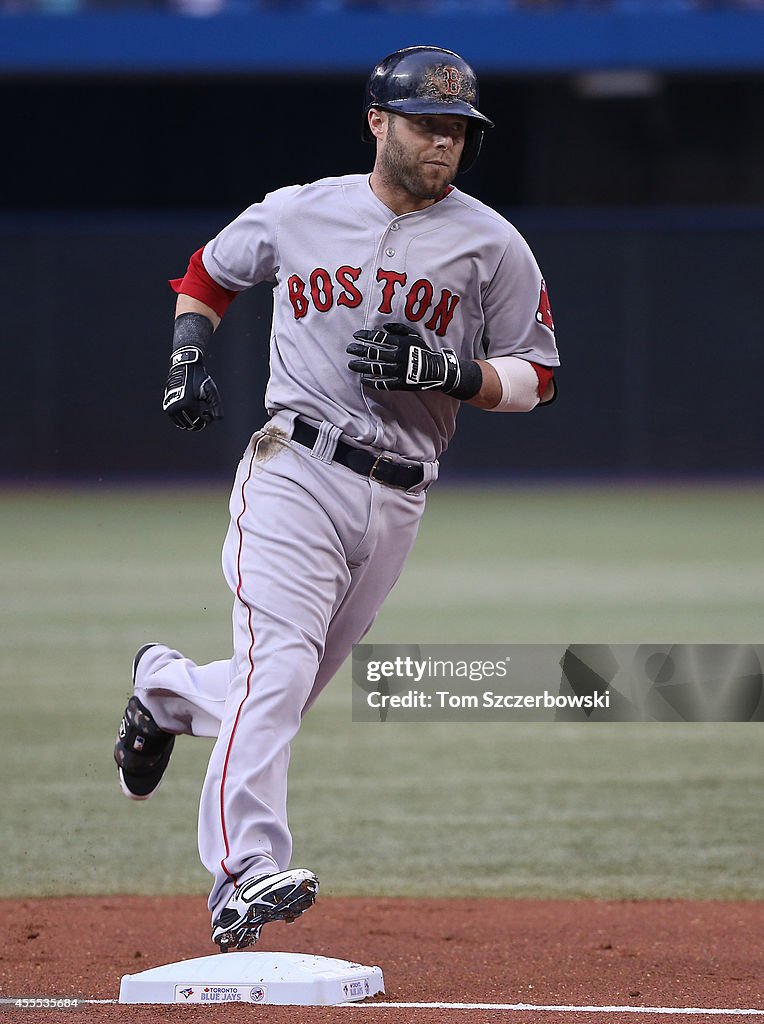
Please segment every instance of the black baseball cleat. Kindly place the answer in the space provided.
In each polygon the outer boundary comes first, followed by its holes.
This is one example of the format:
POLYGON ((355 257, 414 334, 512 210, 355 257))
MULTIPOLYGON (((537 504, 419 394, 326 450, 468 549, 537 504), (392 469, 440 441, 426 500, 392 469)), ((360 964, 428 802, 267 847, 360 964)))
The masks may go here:
MULTIPOLYGON (((150 798, 159 786, 170 759, 176 736, 160 729, 150 712, 137 697, 133 696, 129 701, 121 722, 114 750, 114 759, 118 767, 119 782, 123 793, 132 800, 145 800, 150 798)), ((143 655, 153 644, 148 644, 141 648, 136 655, 133 664, 133 683, 138 662, 143 655)))
POLYGON ((258 940, 263 925, 275 921, 292 922, 315 903, 319 887, 318 878, 311 872, 304 869, 294 869, 283 872, 252 878, 239 884, 225 906, 213 923, 212 941, 219 945, 221 952, 225 953, 232 949, 241 950, 258 940))

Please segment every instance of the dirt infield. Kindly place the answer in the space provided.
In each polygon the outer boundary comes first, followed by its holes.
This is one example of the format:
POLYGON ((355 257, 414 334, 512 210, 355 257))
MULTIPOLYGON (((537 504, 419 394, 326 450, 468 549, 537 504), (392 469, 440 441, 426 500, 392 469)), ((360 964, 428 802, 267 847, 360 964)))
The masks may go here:
MULTIPOLYGON (((272 925, 265 929, 258 949, 307 952, 382 966, 386 984, 385 1002, 408 1002, 729 1008, 764 1008, 764 903, 645 901, 382 900, 325 897, 295 925, 272 925)), ((213 954, 204 898, 183 896, 155 898, 123 897, 0 901, 0 995, 4 998, 22 996, 76 996, 89 999, 117 999, 121 976, 176 960, 213 954)), ((633 1024, 672 1020, 671 1016, 521 1010, 379 1007, 338 1008, 141 1006, 92 1005, 73 1011, 16 1010, 7 1004, 0 1009, 0 1018, 10 1021, 96 1020, 124 1024, 165 1021, 244 1021, 259 1016, 273 1022, 400 1024, 410 1021, 479 1024, 496 1021, 580 1024, 627 1019, 633 1024)), ((688 1021, 736 1018, 680 1017, 688 1021)))

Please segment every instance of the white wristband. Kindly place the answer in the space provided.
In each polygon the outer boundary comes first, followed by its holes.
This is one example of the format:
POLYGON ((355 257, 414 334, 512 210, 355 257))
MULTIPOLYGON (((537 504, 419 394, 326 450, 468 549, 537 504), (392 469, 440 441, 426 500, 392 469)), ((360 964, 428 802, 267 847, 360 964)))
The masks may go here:
POLYGON ((527 360, 512 356, 501 356, 486 360, 494 369, 501 383, 502 395, 499 403, 488 410, 494 412, 529 412, 539 403, 539 379, 532 365, 527 360))

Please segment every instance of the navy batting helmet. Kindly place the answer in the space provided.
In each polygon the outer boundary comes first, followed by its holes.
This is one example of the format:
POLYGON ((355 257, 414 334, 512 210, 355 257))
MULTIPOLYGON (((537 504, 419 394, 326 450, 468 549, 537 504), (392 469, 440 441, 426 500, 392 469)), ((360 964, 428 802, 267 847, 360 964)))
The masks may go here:
POLYGON ((404 114, 456 114, 468 118, 464 148, 459 165, 459 171, 465 171, 473 164, 480 150, 485 128, 494 127, 493 123, 477 109, 478 97, 478 83, 474 70, 455 52, 433 46, 412 46, 397 51, 384 58, 373 70, 367 82, 364 100, 362 138, 368 142, 374 141, 368 122, 368 111, 373 108, 404 114))

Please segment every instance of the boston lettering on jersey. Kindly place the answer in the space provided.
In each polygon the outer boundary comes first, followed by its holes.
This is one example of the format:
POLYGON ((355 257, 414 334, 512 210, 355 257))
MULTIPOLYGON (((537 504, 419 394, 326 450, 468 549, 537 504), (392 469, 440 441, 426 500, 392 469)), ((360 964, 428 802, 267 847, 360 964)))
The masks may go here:
MULTIPOLYGON (((445 336, 461 297, 444 288, 436 298, 436 287, 427 279, 421 277, 409 284, 407 273, 378 268, 376 278, 379 288, 379 304, 376 311, 382 314, 392 314, 393 301, 399 291, 404 291, 404 315, 410 322, 417 323, 427 318, 424 327, 440 337, 445 336)), ((312 270, 306 283, 297 273, 290 276, 287 283, 289 298, 297 321, 306 316, 311 306, 319 312, 328 312, 334 305, 355 308, 362 304, 364 296, 356 284, 362 273, 362 268, 342 265, 333 274, 321 267, 312 270)))

